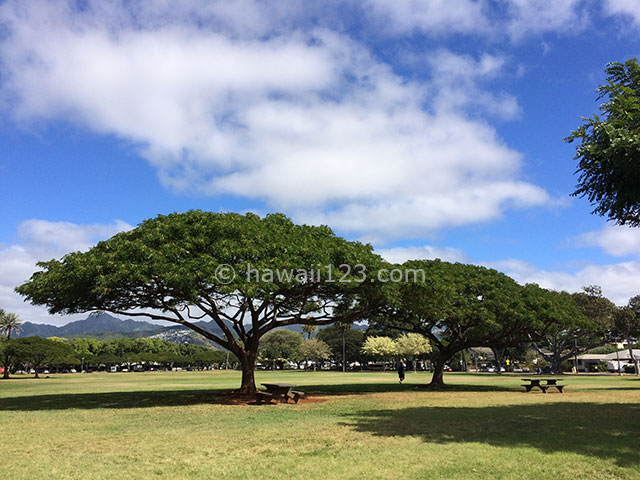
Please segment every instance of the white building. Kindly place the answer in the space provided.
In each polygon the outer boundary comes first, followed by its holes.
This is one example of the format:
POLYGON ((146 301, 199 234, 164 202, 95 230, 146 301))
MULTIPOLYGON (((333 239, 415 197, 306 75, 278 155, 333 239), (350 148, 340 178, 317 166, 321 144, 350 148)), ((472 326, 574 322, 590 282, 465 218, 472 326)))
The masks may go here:
MULTIPOLYGON (((634 365, 634 359, 630 358, 628 349, 622 349, 617 352, 606 354, 584 354, 577 357, 578 361, 577 368, 578 372, 593 372, 598 371, 597 366, 603 363, 607 363, 607 369, 612 372, 617 372, 619 367, 622 371, 626 365, 634 365)), ((640 349, 633 349, 633 357, 640 360, 640 349)), ((574 359, 572 357, 569 362, 574 363, 574 359)))

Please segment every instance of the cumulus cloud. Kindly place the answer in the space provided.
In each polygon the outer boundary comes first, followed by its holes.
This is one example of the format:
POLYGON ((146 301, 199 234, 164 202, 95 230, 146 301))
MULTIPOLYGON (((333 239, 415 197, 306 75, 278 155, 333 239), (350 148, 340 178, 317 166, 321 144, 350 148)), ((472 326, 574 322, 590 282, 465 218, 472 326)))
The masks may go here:
POLYGON ((219 2, 204 11, 210 29, 193 19, 198 12, 182 6, 174 17, 161 16, 163 2, 145 8, 142 2, 127 10, 110 3, 89 3, 83 11, 61 2, 9 2, 0 8, 5 35, 0 47, 0 57, 5 71, 3 92, 15 118, 21 121, 66 119, 88 129, 128 140, 157 168, 163 184, 178 190, 198 189, 211 195, 230 194, 265 201, 269 208, 287 211, 297 220, 327 223, 370 239, 418 235, 443 227, 486 221, 500 216, 505 209, 538 206, 550 202, 545 190, 518 179, 522 156, 501 142, 492 126, 468 113, 477 108, 511 119, 520 113, 516 100, 507 94, 493 94, 481 86, 483 81, 500 75, 506 60, 497 56, 464 57, 441 51, 432 53, 433 78, 423 84, 407 81, 371 55, 364 46, 343 35, 319 27, 306 31, 269 29, 249 12, 250 33, 239 35, 237 11, 223 15, 219 2))
POLYGON ((606 0, 603 6, 605 13, 629 18, 636 27, 640 27, 640 4, 635 0, 606 0))
POLYGON ((69 252, 86 250, 99 241, 132 228, 129 224, 119 221, 109 224, 101 224, 79 225, 67 222, 53 222, 42 220, 28 220, 19 224, 18 231, 19 243, 0 247, 0 307, 7 311, 17 313, 22 320, 37 323, 64 323, 87 316, 79 315, 60 317, 51 317, 43 307, 38 307, 25 303, 22 297, 14 293, 14 288, 29 279, 34 272, 38 270, 37 262, 61 257, 69 252))
MULTIPOLYGON (((434 36, 461 34, 498 38, 506 36, 511 40, 517 42, 524 38, 551 33, 570 34, 584 30, 589 24, 588 2, 584 0, 512 0, 501 5, 489 0, 460 0, 453 2, 445 0, 397 0, 393 2, 382 0, 368 0, 364 3, 369 6, 369 13, 382 31, 392 34, 413 34, 418 33, 434 36)), ((617 10, 634 10, 633 0, 623 0, 617 10)), ((609 3, 617 3, 617 0, 610 0, 609 3)))
POLYGON ((602 287, 603 295, 618 305, 625 305, 630 298, 640 293, 640 262, 635 261, 604 265, 587 265, 574 272, 544 270, 524 261, 512 259, 502 261, 484 263, 489 267, 494 268, 505 273, 521 283, 536 283, 545 288, 556 290, 565 290, 571 292, 581 291, 583 286, 598 285, 602 287))
POLYGON ((440 34, 465 33, 476 33, 487 32, 489 28, 489 23, 484 11, 486 6, 486 2, 473 0, 458 0, 454 2, 446 0, 429 0, 425 1, 405 0, 398 0, 391 2, 384 0, 367 0, 365 2, 373 19, 385 30, 395 33, 419 33, 440 34))
POLYGON ((438 259, 450 262, 468 262, 468 258, 464 252, 459 249, 450 247, 441 247, 427 245, 421 246, 396 247, 375 249, 375 253, 381 256, 389 262, 399 264, 409 260, 427 260, 438 259))
POLYGON ((506 30, 514 41, 528 36, 553 32, 563 34, 573 34, 584 30, 589 25, 589 11, 586 7, 588 3, 583 0, 566 0, 562 1, 552 0, 513 0, 507 3, 508 7, 506 30))
POLYGON ((618 257, 632 255, 640 257, 640 229, 623 226, 612 226, 610 225, 600 230, 585 233, 575 239, 576 245, 591 246, 596 246, 602 248, 607 254, 618 257))
POLYGON ((521 113, 521 108, 514 96, 504 93, 497 95, 483 88, 483 84, 505 75, 507 59, 502 56, 483 54, 477 59, 468 55, 462 55, 446 50, 440 50, 426 59, 433 69, 433 85, 435 93, 434 104, 436 109, 446 111, 458 111, 469 106, 478 107, 484 112, 508 120, 518 118, 521 113))

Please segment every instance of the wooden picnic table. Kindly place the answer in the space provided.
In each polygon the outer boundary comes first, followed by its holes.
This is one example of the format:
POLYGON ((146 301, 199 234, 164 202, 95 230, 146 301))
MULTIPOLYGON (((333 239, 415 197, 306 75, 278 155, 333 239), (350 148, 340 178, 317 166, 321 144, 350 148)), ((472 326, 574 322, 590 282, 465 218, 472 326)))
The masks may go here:
POLYGON ((556 388, 560 393, 564 393, 563 392, 564 385, 556 383, 563 380, 562 379, 554 378, 522 378, 521 381, 527 381, 530 383, 521 385, 526 388, 526 392, 530 392, 534 388, 538 388, 544 393, 546 393, 548 388, 552 387, 556 388))
POLYGON ((284 401, 284 403, 288 403, 288 400, 291 399, 296 403, 298 402, 299 398, 303 395, 302 392, 297 392, 292 390, 296 385, 292 384, 280 383, 263 383, 260 385, 264 386, 268 394, 271 396, 269 400, 284 401))

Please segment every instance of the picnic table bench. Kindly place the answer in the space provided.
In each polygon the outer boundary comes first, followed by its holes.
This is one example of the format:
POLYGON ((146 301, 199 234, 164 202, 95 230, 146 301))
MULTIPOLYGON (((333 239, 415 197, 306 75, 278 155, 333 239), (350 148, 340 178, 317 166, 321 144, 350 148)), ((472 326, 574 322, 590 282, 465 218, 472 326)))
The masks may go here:
POLYGON ((266 395, 264 397, 265 401, 269 402, 273 400, 286 403, 290 400, 293 400, 297 404, 299 399, 305 393, 291 390, 297 385, 292 384, 276 383, 262 383, 261 385, 265 387, 266 391, 266 395))
POLYGON ((552 378, 554 379, 544 379, 536 378, 532 379, 528 378, 523 378, 522 381, 528 381, 528 384, 521 384, 526 388, 526 392, 530 392, 535 387, 539 388, 543 393, 547 393, 547 390, 552 387, 556 388, 560 393, 563 393, 563 389, 565 385, 558 384, 557 382, 562 381, 562 379, 552 378))

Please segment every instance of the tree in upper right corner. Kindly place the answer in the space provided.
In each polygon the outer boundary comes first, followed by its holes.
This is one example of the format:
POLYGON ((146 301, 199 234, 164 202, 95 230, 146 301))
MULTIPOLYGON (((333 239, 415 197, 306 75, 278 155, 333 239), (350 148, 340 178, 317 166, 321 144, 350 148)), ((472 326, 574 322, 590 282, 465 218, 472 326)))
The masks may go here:
POLYGON ((576 151, 578 183, 572 196, 587 197, 594 208, 593 213, 605 216, 621 225, 640 226, 640 145, 640 67, 637 59, 630 59, 623 63, 608 63, 606 70, 608 82, 598 88, 598 100, 605 99, 600 107, 603 117, 595 115, 591 118, 583 118, 584 123, 564 140, 567 142, 581 141, 576 151))

